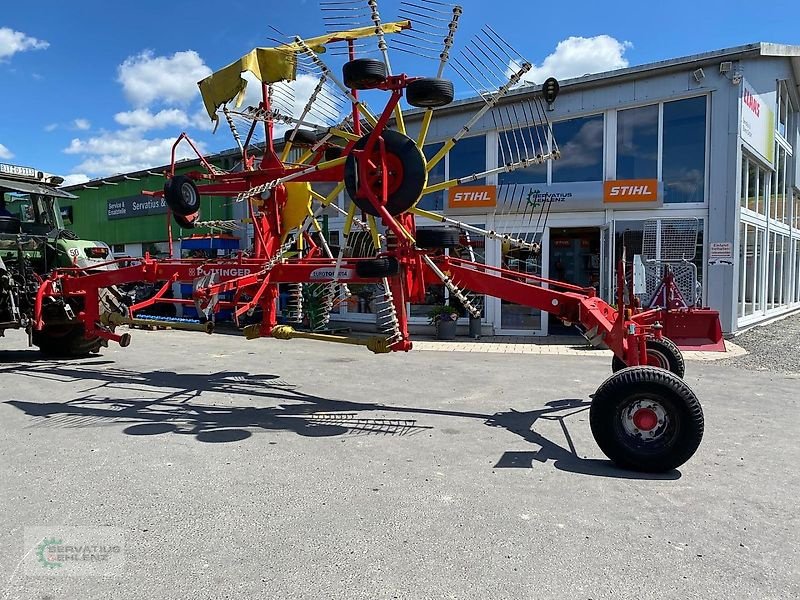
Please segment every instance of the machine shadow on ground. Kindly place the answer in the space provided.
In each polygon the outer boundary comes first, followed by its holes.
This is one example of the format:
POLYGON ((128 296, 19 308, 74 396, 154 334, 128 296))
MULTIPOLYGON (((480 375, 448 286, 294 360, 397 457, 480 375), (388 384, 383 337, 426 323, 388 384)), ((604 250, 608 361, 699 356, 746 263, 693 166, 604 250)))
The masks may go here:
POLYGON ((539 447, 535 452, 504 452, 493 468, 534 468, 535 464, 553 463, 556 469, 585 475, 635 479, 678 479, 681 475, 678 470, 659 474, 645 474, 618 469, 610 461, 583 458, 579 455, 568 427, 568 418, 588 411, 591 402, 575 399, 562 399, 549 402, 539 409, 522 412, 511 410, 492 414, 344 401, 306 394, 290 383, 273 374, 252 374, 242 371, 220 371, 213 373, 178 373, 170 371, 134 371, 107 366, 114 362, 95 359, 63 363, 59 361, 16 362, 11 370, 15 375, 62 384, 86 383, 74 398, 53 402, 37 402, 15 399, 4 402, 37 419, 32 426, 72 428, 124 425, 123 433, 135 437, 167 434, 190 435, 204 443, 225 443, 245 440, 259 430, 287 431, 307 437, 354 435, 412 436, 436 428, 418 422, 414 416, 439 416, 480 420, 488 426, 504 429, 539 447), (198 401, 203 393, 217 393, 250 401, 263 398, 276 405, 263 407, 209 404, 198 401), (565 447, 533 429, 539 420, 559 423, 566 442, 565 447), (391 418, 365 416, 370 412, 389 413, 399 416, 391 418))

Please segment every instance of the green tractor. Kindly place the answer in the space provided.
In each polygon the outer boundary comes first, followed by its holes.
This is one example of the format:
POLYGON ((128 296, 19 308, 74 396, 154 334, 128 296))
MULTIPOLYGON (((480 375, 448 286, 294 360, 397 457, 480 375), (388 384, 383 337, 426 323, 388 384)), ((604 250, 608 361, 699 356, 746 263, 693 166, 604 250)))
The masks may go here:
MULTIPOLYGON (((0 337, 8 329, 25 329, 29 338, 29 344, 37 346, 45 355, 65 357, 80 356, 99 351, 104 342, 99 338, 88 339, 84 337, 84 327, 75 316, 83 309, 78 301, 68 302, 53 296, 43 298, 42 313, 44 326, 40 331, 34 328, 35 301, 41 280, 55 267, 74 267, 88 271, 117 268, 109 247, 105 242, 81 240, 71 230, 65 229, 58 198, 76 198, 72 194, 57 187, 64 181, 60 177, 50 176, 31 168, 0 163, 0 337)), ((125 313, 125 297, 112 287, 101 291, 101 305, 104 310, 125 313)))

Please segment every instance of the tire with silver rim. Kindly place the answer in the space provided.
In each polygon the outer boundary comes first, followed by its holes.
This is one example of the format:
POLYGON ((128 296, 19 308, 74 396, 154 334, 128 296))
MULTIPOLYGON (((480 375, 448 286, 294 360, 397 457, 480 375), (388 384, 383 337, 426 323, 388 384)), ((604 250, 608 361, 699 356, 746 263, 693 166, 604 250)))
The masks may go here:
POLYGON ((200 199, 197 187, 193 180, 186 176, 182 175, 176 175, 166 182, 164 188, 164 198, 167 204, 174 213, 179 215, 186 216, 191 215, 199 211, 200 207, 200 199))
POLYGON ((668 370, 648 366, 627 368, 615 373, 599 387, 593 398, 590 410, 590 425, 596 442, 605 455, 620 467, 645 472, 663 472, 679 467, 695 453, 703 437, 704 421, 702 409, 695 394, 682 379, 668 370))

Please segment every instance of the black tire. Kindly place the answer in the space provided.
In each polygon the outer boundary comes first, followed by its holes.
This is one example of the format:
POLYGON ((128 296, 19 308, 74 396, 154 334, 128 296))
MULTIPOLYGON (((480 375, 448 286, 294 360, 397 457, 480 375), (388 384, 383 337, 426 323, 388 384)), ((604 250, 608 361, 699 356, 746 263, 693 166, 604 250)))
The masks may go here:
POLYGON ((200 207, 200 197, 196 185, 192 179, 183 175, 177 175, 166 182, 164 189, 164 197, 167 204, 175 214, 187 216, 199 211, 200 207))
POLYGON ((382 257, 360 261, 356 265, 356 273, 359 278, 379 278, 396 276, 399 272, 399 264, 396 258, 392 257, 382 257))
POLYGON ((386 65, 381 61, 375 59, 365 58, 360 58, 348 62, 343 65, 343 81, 345 86, 352 89, 360 90, 373 88, 379 85, 385 81, 388 75, 386 65))
POLYGON ((325 149, 324 156, 324 161, 329 161, 334 160, 340 158, 343 154, 344 149, 339 146, 330 146, 325 149))
MULTIPOLYGON (((681 351, 672 341, 666 338, 657 339, 651 338, 646 341, 648 357, 648 366, 660 368, 667 370, 682 378, 685 376, 685 361, 681 351)), ((620 358, 615 355, 612 360, 612 372, 615 373, 628 367, 620 358)))
POLYGON ((454 98, 454 87, 452 81, 439 78, 423 78, 412 81, 406 86, 406 99, 409 105, 422 108, 436 108, 450 104, 454 98))
MULTIPOLYGON (((295 133, 292 143, 293 146, 302 147, 310 147, 315 145, 318 141, 316 133, 310 130, 298 129, 295 133)), ((285 132, 284 137, 285 142, 289 143, 293 130, 290 129, 285 132)))
POLYGON ((421 228, 416 230, 415 238, 417 247, 427 249, 435 249, 454 248, 460 246, 460 231, 454 227, 439 227, 437 228, 421 228))
POLYGON ((92 338, 88 339, 84 337, 84 326, 80 324, 72 325, 44 327, 41 331, 32 331, 32 343, 39 348, 41 353, 47 356, 62 358, 71 357, 80 357, 99 352, 102 344, 100 338, 92 338))
POLYGON ((702 409, 695 395, 682 379, 666 370, 652 367, 632 367, 615 373, 600 386, 594 395, 590 409, 590 426, 596 442, 605 455, 617 465, 623 468, 646 472, 664 472, 679 467, 695 453, 703 437, 704 421, 702 409))
POLYGON ((199 212, 184 216, 177 213, 173 212, 174 219, 179 226, 184 229, 191 229, 195 228, 195 224, 199 219, 199 212))
MULTIPOLYGON (((390 181, 388 199, 385 208, 393 217, 405 212, 417 203, 427 182, 427 171, 424 155, 411 138, 396 131, 386 129, 382 133, 387 156, 389 174, 402 173, 396 180, 390 181)), ((349 153, 344 168, 344 181, 348 194, 359 209, 374 216, 379 216, 378 211, 367 198, 357 197, 358 167, 354 153, 349 153)), ((355 143, 354 149, 364 149, 370 136, 365 135, 355 143)), ((379 177, 374 185, 381 183, 379 177)))

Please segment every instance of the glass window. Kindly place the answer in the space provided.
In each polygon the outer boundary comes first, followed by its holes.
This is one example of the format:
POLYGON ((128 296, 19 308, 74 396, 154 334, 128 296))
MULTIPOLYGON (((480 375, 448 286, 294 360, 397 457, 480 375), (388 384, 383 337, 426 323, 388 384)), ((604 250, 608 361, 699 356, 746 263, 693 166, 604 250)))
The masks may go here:
POLYGON ((800 239, 795 239, 794 244, 794 302, 800 302, 800 239))
POLYGON ((770 217, 781 222, 786 222, 787 217, 785 207, 786 198, 785 193, 786 178, 785 176, 787 155, 785 150, 780 144, 776 144, 776 163, 775 161, 776 170, 771 173, 770 217))
POLYGON ((663 143, 662 176, 664 184, 666 203, 696 203, 703 202, 705 198, 706 115, 706 96, 664 103, 663 111, 663 143))
POLYGON ((603 127, 604 119, 603 115, 589 117, 574 119, 553 124, 553 136, 560 152, 561 158, 552 162, 552 182, 603 181, 603 127))
POLYGON ((655 179, 658 175, 658 121, 659 109, 658 104, 639 108, 617 111, 617 162, 616 167, 617 179, 655 179))
MULTIPOLYGON (((486 264, 486 240, 485 236, 465 231, 460 233, 459 245, 448 250, 448 255, 464 260, 482 264, 486 264)), ((466 291, 465 294, 473 306, 481 310, 482 316, 485 316, 485 296, 466 291)), ((470 315, 457 299, 450 294, 449 290, 446 290, 450 305, 458 307, 460 317, 469 317, 470 315)), ((484 229, 485 224, 478 224, 477 227, 484 229)))
POLYGON ((800 229, 800 193, 795 193, 793 201, 793 216, 794 228, 800 229))
MULTIPOLYGON (((449 178, 452 179, 460 178, 486 171, 486 136, 478 136, 461 139, 449 152, 449 178)), ((485 184, 485 177, 470 183, 470 185, 480 185, 485 184)))
MULTIPOLYGON (((507 301, 502 298, 501 303, 501 328, 505 330, 527 330, 540 331, 542 327, 542 314, 541 310, 507 301)), ((501 242, 501 267, 507 270, 521 272, 536 276, 542 276, 542 268, 541 253, 536 253, 513 246, 506 242, 501 242)), ((510 236, 529 242, 539 241, 535 234, 527 234, 511 233, 510 236)))
POLYGON ((756 212, 761 212, 762 214, 766 214, 763 205, 760 206, 758 192, 758 184, 759 170, 757 165, 752 161, 748 160, 748 208, 756 212))
POLYGON ((779 84, 778 105, 778 132, 782 137, 786 138, 789 130, 789 115, 792 109, 788 94, 787 86, 785 81, 781 81, 779 84))
MULTIPOLYGON (((520 157, 538 155, 542 148, 547 152, 548 144, 547 139, 542 137, 542 133, 538 127, 504 132, 499 132, 498 139, 498 167, 514 162, 520 157)), ((547 163, 531 165, 526 168, 498 174, 498 185, 537 183, 547 183, 547 163)))
POLYGON ((739 264, 739 317, 748 317, 763 309, 763 290, 762 277, 765 263, 763 252, 765 230, 750 224, 742 223, 740 227, 739 264))
MULTIPOLYGON (((432 211, 439 211, 443 210, 444 204, 444 190, 424 195, 416 205, 422 209, 432 211)), ((430 186, 445 181, 445 159, 441 159, 429 172, 427 185, 430 186)), ((436 155, 443 146, 443 143, 428 144, 424 146, 423 151, 427 161, 436 155)))

